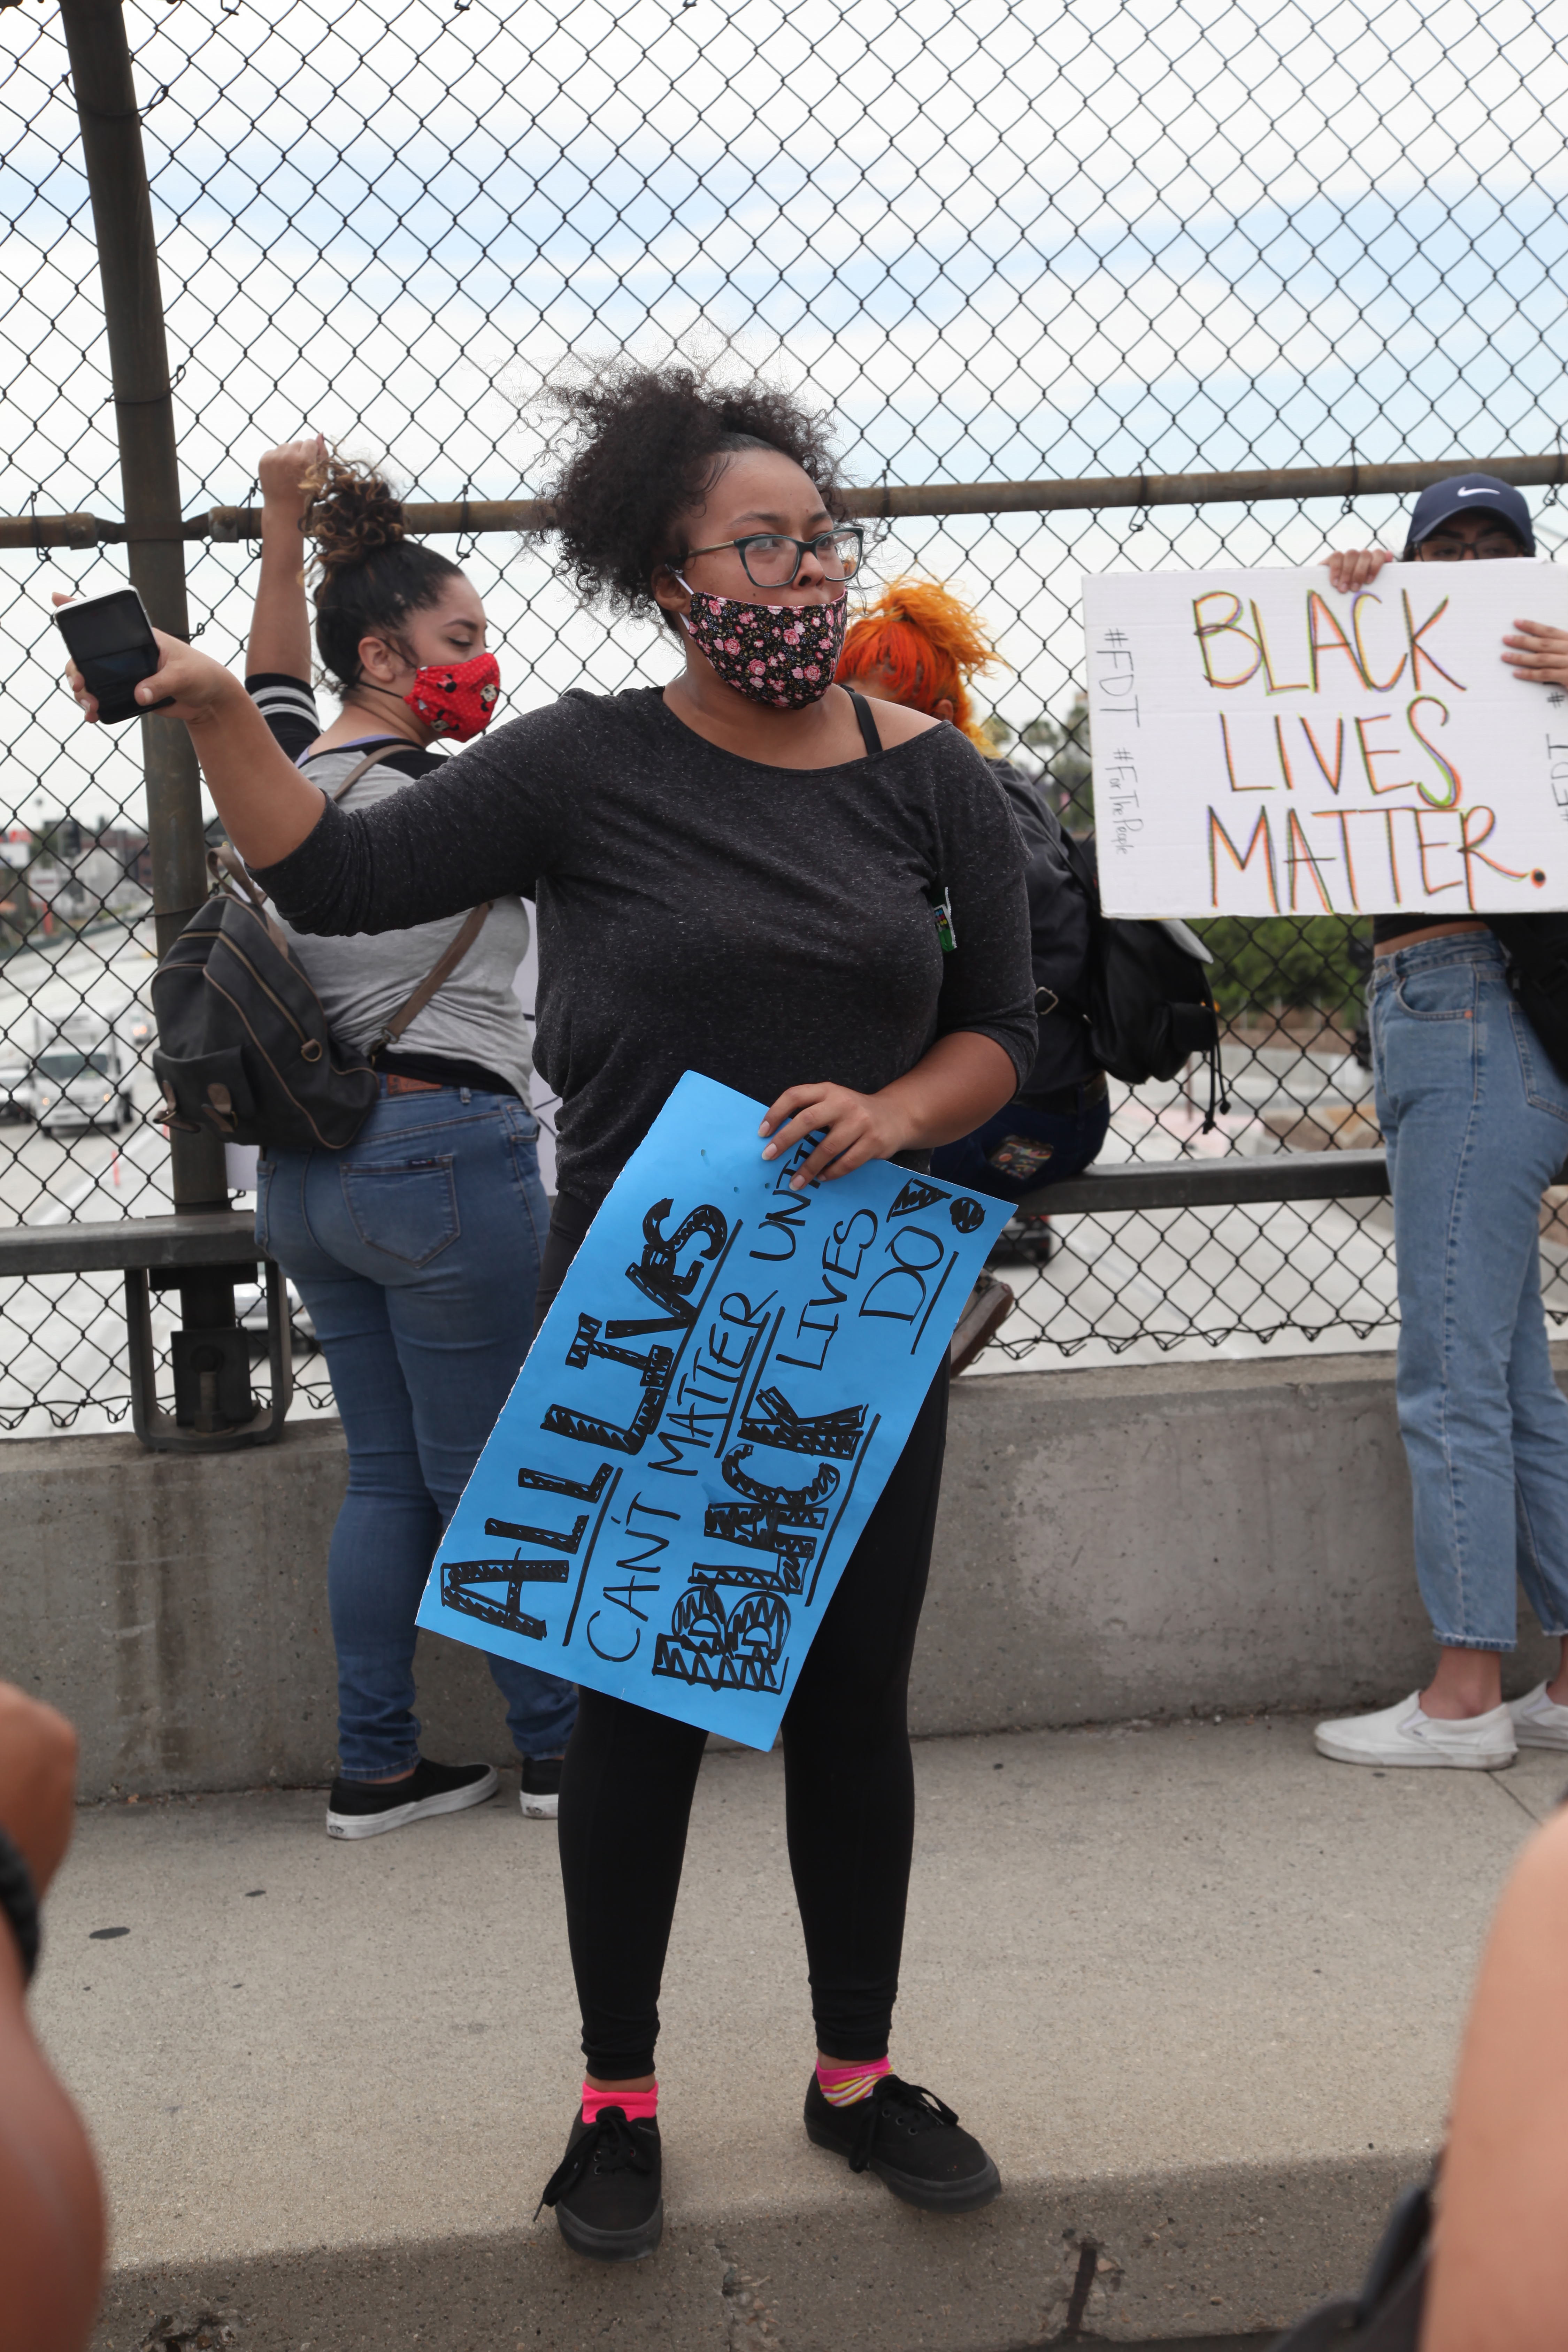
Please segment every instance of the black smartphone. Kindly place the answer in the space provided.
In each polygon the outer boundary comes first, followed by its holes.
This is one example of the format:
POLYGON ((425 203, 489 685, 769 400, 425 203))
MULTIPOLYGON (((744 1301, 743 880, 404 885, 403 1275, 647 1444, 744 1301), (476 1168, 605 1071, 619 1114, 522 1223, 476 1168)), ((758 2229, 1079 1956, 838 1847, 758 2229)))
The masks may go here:
POLYGON ((141 596, 132 587, 58 608, 55 616, 71 656, 89 690, 98 700, 100 719, 116 724, 143 715, 146 709, 166 708, 172 696, 153 706, 138 705, 133 698, 135 686, 156 671, 160 654, 141 596))

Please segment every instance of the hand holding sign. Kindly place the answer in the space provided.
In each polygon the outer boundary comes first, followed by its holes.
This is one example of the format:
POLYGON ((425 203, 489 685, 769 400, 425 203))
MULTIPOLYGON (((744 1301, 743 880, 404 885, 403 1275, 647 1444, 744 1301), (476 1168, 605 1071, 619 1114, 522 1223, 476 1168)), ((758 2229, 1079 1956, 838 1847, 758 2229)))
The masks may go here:
POLYGON ((603 1205, 532 1349, 441 1543, 418 1623, 758 1747, 770 1746, 810 1642, 946 1350, 957 1315, 1010 1209, 874 1159, 835 1180, 798 1186, 815 1149, 808 1135, 770 1163, 760 1153, 755 1102, 688 1072, 603 1205))
POLYGON ((899 1118, 892 1087, 870 1096, 829 1083, 792 1087, 769 1108, 758 1133, 770 1139, 762 1154, 765 1161, 785 1156, 808 1139, 818 1139, 790 1178, 791 1190, 800 1191, 818 1180, 838 1180, 873 1159, 890 1159, 912 1141, 910 1121, 899 1118))
POLYGON ((1568 630, 1521 620, 1515 624, 1515 632, 1505 636, 1503 656, 1520 678, 1568 690, 1568 630))
MULTIPOLYGON (((1502 657, 1520 677, 1568 690, 1568 631, 1522 620, 1515 620, 1515 633, 1504 635, 1502 657)), ((1382 549, 1335 551, 1325 561, 1331 588, 1342 595, 1372 585, 1384 566, 1396 560, 1393 551, 1382 549)))
POLYGON ((1084 583, 1101 888, 1107 912, 1128 915, 1405 912, 1443 916, 1568 908, 1568 575, 1544 562, 1391 563, 1383 551, 1357 551, 1313 570, 1102 575, 1084 583), (1521 624, 1521 604, 1548 616, 1521 624))

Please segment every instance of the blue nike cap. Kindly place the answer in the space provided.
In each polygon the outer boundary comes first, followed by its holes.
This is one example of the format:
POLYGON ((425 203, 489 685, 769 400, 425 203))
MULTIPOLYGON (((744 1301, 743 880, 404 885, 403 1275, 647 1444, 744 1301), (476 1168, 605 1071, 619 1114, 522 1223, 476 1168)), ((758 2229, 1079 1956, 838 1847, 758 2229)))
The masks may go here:
POLYGON ((1411 516, 1405 551, 1405 559, 1443 523, 1461 513, 1473 510, 1490 515, 1511 530, 1527 556, 1537 552, 1528 502, 1517 488, 1482 472, 1469 472, 1431 485, 1420 493, 1411 516))

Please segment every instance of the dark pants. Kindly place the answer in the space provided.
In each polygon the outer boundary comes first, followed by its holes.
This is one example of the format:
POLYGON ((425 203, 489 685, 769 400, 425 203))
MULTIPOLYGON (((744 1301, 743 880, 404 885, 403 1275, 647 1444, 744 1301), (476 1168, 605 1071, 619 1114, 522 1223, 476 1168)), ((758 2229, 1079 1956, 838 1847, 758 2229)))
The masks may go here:
MULTIPOLYGON (((906 1445, 849 1559, 799 1674, 783 1725, 788 1849, 805 1936, 818 2046, 845 2061, 870 2060, 886 2054, 897 1988, 913 1834, 913 1782, 906 1719, 907 1684, 929 1565, 945 1437, 948 1380, 944 1365, 925 1398, 906 1445)), ((613 2083, 653 2071, 661 1975, 681 1872, 689 1817, 706 1734, 687 1725, 584 1688, 563 1775, 559 1831, 568 1926, 589 2073, 613 2083)), ((590 1217, 581 1203, 557 1201, 539 1290, 541 1315, 553 1298, 590 1217)))
POLYGON ((1092 1098, 1090 1086, 1071 1087, 1043 1098, 1016 1097, 978 1129, 951 1144, 939 1147, 931 1154, 931 1172, 940 1179, 1010 1202, 1078 1174, 1097 1157, 1105 1141, 1110 1113, 1110 1095, 1101 1079, 1092 1098), (1050 1157, 1037 1171, 1021 1179, 1001 1171, 987 1156, 1012 1136, 1050 1145, 1050 1157))

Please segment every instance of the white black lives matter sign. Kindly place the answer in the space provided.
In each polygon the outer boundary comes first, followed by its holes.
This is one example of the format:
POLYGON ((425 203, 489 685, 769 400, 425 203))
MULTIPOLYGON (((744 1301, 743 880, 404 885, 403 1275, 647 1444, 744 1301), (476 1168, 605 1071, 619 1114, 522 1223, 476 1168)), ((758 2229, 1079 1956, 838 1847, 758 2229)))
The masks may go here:
POLYGON ((1524 561, 1387 565, 1368 590, 1339 595, 1322 568, 1099 574, 1083 582, 1099 871, 1106 912, 1130 916, 1492 912, 1568 908, 1568 694, 1518 679, 1501 658, 1503 636, 1520 618, 1568 628, 1568 569, 1524 561))

